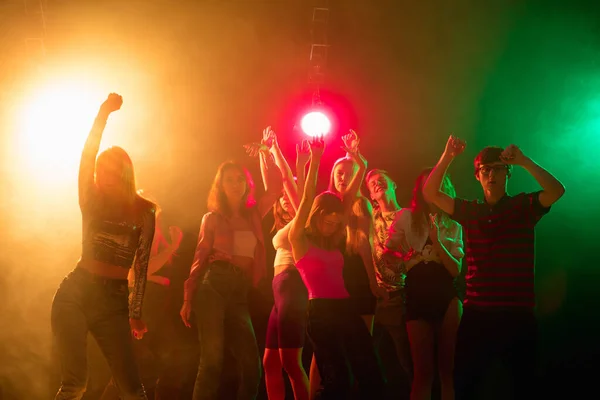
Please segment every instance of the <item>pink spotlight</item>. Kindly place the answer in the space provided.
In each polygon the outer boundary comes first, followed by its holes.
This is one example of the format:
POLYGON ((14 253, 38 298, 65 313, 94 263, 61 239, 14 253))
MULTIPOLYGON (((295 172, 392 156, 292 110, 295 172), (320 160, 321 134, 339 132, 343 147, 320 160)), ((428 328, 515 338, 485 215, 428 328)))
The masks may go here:
POLYGON ((305 134, 312 137, 320 135, 324 135, 328 134, 331 128, 331 123, 327 116, 321 112, 315 111, 307 114, 302 118, 301 123, 301 127, 305 134))

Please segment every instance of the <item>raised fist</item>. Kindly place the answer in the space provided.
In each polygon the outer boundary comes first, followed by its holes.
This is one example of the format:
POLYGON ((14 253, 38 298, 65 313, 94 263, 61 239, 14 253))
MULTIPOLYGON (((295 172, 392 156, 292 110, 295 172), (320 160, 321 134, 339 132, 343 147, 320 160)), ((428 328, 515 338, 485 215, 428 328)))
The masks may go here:
POLYGON ((108 113, 111 113, 120 109, 123 103, 123 97, 115 93, 110 93, 108 97, 104 102, 101 107, 101 111, 102 110, 108 113))

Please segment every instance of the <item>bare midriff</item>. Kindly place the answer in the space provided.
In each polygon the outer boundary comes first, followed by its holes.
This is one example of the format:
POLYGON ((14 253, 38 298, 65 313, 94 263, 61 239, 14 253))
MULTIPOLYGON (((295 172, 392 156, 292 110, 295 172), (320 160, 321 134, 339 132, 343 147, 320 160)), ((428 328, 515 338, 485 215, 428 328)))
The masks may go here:
POLYGON ((282 265, 278 265, 274 266, 274 276, 276 276, 281 273, 287 270, 291 269, 295 269, 295 265, 291 264, 280 264, 282 265))

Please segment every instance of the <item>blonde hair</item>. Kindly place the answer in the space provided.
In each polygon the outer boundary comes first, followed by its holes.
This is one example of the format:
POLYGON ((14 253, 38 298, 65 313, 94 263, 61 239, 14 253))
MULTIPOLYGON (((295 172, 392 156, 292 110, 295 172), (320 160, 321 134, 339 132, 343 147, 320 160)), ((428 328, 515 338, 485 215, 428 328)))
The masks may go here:
POLYGON ((101 164, 113 164, 120 173, 121 178, 122 192, 126 203, 131 204, 139 196, 136 190, 136 186, 135 175, 132 160, 124 149, 117 146, 113 146, 99 154, 96 160, 96 171, 101 164))
MULTIPOLYGON (((373 236, 372 214, 373 210, 372 205, 364 196, 361 195, 359 190, 359 196, 351 200, 351 203, 345 202, 345 215, 348 217, 346 231, 346 251, 351 254, 358 254, 361 245, 365 240, 370 242, 373 236), (361 220, 369 226, 361 226, 361 220)), ((337 160, 333 165, 330 176, 329 190, 339 196, 340 194, 335 187, 335 170, 339 165, 348 164, 352 165, 353 180, 358 170, 358 165, 349 157, 344 157, 337 160)))

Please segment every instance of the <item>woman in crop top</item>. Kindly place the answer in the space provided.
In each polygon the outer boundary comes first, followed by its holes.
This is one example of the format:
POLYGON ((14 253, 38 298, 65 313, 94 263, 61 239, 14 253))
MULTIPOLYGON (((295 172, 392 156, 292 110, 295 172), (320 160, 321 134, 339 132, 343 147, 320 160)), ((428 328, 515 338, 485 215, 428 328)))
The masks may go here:
POLYGON ((256 203, 253 197, 253 181, 248 171, 237 163, 225 162, 219 167, 208 198, 209 212, 203 217, 194 258, 189 277, 184 284, 184 303, 180 313, 185 325, 190 327, 190 314, 193 306, 196 316, 200 346, 200 359, 193 397, 194 400, 217 398, 223 363, 225 349, 229 349, 237 361, 241 375, 237 397, 241 399, 253 399, 257 396, 261 375, 261 363, 253 327, 248 310, 247 294, 251 286, 256 286, 265 273, 265 246, 262 232, 261 221, 281 193, 281 175, 267 154, 263 153, 269 172, 268 192, 256 203))
MULTIPOLYGON (((355 131, 351 130, 343 139, 346 156, 337 160, 334 164, 330 174, 329 191, 338 195, 343 199, 347 221, 344 246, 344 279, 346 287, 350 295, 352 306, 361 317, 372 335, 377 297, 388 298, 388 293, 377 285, 372 253, 373 233, 372 210, 371 204, 360 192, 360 187, 365 175, 367 167, 367 161, 360 153, 358 146, 359 140, 355 131)), ((319 386, 320 377, 313 357, 310 372, 310 391, 313 396, 319 386)))
MULTIPOLYGON (((171 317, 172 303, 172 297, 168 275, 168 269, 172 266, 171 262, 180 246, 183 236, 181 229, 176 226, 169 226, 169 232, 170 240, 166 238, 161 227, 162 223, 162 210, 156 199, 143 190, 137 192, 155 204, 155 232, 147 272, 147 284, 145 292, 143 310, 148 331, 141 340, 134 343, 135 354, 140 375, 147 394, 151 398, 168 398, 178 384, 174 382, 173 373, 167 367, 168 355, 172 353, 174 348, 172 337, 176 321, 171 317)), ((119 391, 112 377, 99 400, 119 400, 119 391)), ((128 277, 130 293, 133 289, 135 280, 134 273, 131 269, 128 277)))
POLYGON ((315 198, 318 169, 325 145, 322 139, 314 138, 310 145, 311 161, 302 199, 296 216, 291 225, 289 237, 296 266, 309 292, 308 333, 313 344, 316 361, 321 378, 321 385, 314 398, 321 399, 347 399, 351 388, 350 374, 357 379, 361 399, 382 399, 384 392, 384 379, 379 367, 369 331, 352 304, 343 278, 344 258, 339 248, 343 241, 345 229, 344 205, 338 196, 330 192, 323 193, 315 198))
POLYGON ((132 163, 126 152, 119 147, 112 147, 97 156, 103 131, 109 115, 122 107, 122 97, 112 93, 101 107, 84 147, 79 170, 79 202, 82 214, 83 229, 82 254, 77 266, 62 282, 54 297, 51 314, 52 327, 61 361, 61 386, 55 399, 80 399, 85 392, 87 380, 87 332, 91 332, 108 361, 115 381, 124 399, 147 399, 139 378, 133 352, 131 336, 141 339, 147 328, 141 319, 142 305, 146 283, 148 265, 155 225, 154 205, 137 194, 132 163), (134 269, 134 286, 128 302, 127 276, 130 268, 134 269))
MULTIPOLYGON (((288 237, 290 223, 296 212, 299 202, 298 190, 303 187, 305 167, 309 156, 308 141, 303 141, 297 148, 297 159, 296 166, 298 181, 295 181, 290 168, 278 145, 277 138, 269 126, 263 133, 263 142, 272 141, 271 149, 274 159, 282 174, 284 190, 282 195, 273 207, 275 234, 273 238, 273 245, 276 251, 272 285, 274 304, 268 321, 265 350, 263 361, 267 394, 270 400, 285 400, 285 386, 282 369, 288 374, 293 392, 296 400, 309 400, 309 386, 308 379, 302 363, 302 355, 306 334, 306 317, 308 305, 308 292, 295 266, 288 237)), ((248 146, 249 149, 257 146, 248 146)))
MULTIPOLYGON (((411 399, 430 399, 435 363, 434 358, 437 341, 437 363, 441 386, 442 399, 454 399, 453 374, 455 341, 462 311, 462 307, 457 295, 454 282, 460 272, 461 260, 463 256, 462 230, 461 226, 440 210, 425 201, 422 192, 423 185, 432 169, 427 169, 418 177, 414 189, 410 208, 402 209, 390 227, 390 234, 385 246, 390 250, 400 252, 405 261, 407 271, 405 291, 406 321, 412 356, 414 374, 411 389, 411 399)), ((442 191, 455 198, 455 191, 447 175, 442 182, 442 191)))

